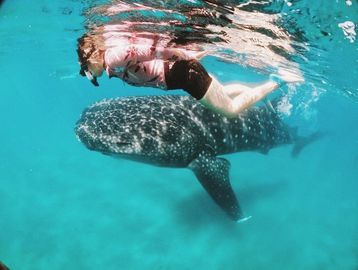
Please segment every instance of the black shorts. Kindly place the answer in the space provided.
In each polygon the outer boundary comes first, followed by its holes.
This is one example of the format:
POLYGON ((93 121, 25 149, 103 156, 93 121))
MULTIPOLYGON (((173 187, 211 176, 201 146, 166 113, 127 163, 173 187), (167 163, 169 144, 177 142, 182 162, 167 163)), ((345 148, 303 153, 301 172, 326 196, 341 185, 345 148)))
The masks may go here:
POLYGON ((181 60, 173 62, 166 62, 165 67, 165 78, 167 86, 167 90, 182 89, 198 100, 200 100, 206 93, 211 83, 212 79, 200 62, 194 59, 190 60, 181 60))

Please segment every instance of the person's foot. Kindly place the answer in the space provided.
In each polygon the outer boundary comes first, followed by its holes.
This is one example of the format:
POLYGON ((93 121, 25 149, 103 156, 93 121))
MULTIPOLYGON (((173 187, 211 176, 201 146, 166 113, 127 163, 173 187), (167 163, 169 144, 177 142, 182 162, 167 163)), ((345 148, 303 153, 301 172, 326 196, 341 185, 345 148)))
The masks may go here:
POLYGON ((284 69, 279 69, 277 73, 278 74, 271 74, 269 79, 279 84, 280 85, 287 83, 300 83, 304 82, 304 79, 300 73, 294 73, 291 71, 284 69))

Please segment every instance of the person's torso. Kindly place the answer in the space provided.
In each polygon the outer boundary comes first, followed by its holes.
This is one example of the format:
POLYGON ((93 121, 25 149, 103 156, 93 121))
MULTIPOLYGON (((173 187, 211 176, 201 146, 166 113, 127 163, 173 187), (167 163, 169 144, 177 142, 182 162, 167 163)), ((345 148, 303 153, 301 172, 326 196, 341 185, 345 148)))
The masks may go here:
POLYGON ((164 60, 150 60, 152 61, 140 62, 130 66, 124 70, 123 77, 122 79, 129 84, 137 86, 143 86, 154 87, 164 89, 166 89, 165 75, 164 60))
POLYGON ((104 56, 105 64, 109 69, 114 71, 118 74, 122 74, 120 77, 129 84, 137 86, 147 86, 165 89, 166 88, 165 77, 165 70, 164 66, 165 60, 161 59, 157 59, 153 47, 145 45, 137 45, 133 46, 118 46, 113 48, 107 49, 104 56))

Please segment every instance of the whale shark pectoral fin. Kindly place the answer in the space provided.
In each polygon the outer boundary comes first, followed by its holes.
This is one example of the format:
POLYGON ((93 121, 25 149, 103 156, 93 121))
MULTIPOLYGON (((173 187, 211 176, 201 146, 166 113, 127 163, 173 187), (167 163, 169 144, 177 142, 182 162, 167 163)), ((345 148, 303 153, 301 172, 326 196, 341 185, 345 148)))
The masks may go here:
POLYGON ((189 166, 197 177, 201 184, 211 197, 230 217, 232 219, 236 221, 243 218, 242 212, 236 197, 230 183, 229 174, 230 164, 228 160, 221 158, 217 158, 207 154, 200 154, 198 158, 192 161, 189 166))

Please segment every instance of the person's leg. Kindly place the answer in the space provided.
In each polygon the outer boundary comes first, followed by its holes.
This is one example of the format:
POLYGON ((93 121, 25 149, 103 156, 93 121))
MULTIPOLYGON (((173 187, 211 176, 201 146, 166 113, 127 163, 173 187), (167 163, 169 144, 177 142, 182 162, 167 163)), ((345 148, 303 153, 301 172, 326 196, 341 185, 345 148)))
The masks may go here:
POLYGON ((232 84, 228 84, 224 85, 225 93, 231 98, 233 98, 241 94, 245 91, 250 90, 253 88, 246 85, 237 83, 230 83, 232 84))
MULTIPOLYGON (((252 91, 256 86, 249 86, 245 84, 233 83, 224 85, 226 94, 228 94, 231 99, 233 99, 239 95, 243 94, 246 91, 252 91)), ((267 98, 263 98, 263 100, 262 100, 266 105, 270 109, 274 111, 274 110, 271 103, 267 98)), ((261 86, 262 85, 257 85, 257 86, 261 86)))
MULTIPOLYGON (((200 101, 204 105, 216 111, 229 117, 234 117, 242 111, 248 108, 258 102, 265 99, 265 97, 285 83, 295 83, 304 81, 300 73, 296 74, 284 69, 279 69, 277 74, 270 75, 270 80, 260 85, 251 88, 241 84, 234 84, 223 86, 214 78, 212 78, 212 82, 204 96, 200 101)), ((272 106, 269 101, 264 102, 272 109, 272 106)))
POLYGON ((270 81, 250 89, 240 84, 236 84, 228 86, 224 86, 214 78, 210 76, 202 65, 196 60, 181 60, 174 63, 172 67, 166 72, 166 82, 168 90, 175 89, 182 89, 198 100, 202 104, 214 111, 229 117, 235 117, 242 111, 256 103, 264 98, 273 91, 278 88, 280 84, 285 80, 278 76, 273 76, 270 81))
POLYGON ((262 100, 268 95, 279 87, 279 84, 275 82, 271 81, 267 81, 267 82, 253 88, 246 90, 240 94, 235 97, 232 97, 233 101, 234 107, 237 111, 241 111, 262 100))
POLYGON ((269 81, 261 85, 251 88, 247 87, 243 88, 241 84, 228 85, 224 86, 219 83, 215 78, 212 78, 212 82, 209 88, 203 98, 199 100, 202 104, 206 106, 215 111, 225 115, 229 117, 233 117, 237 116, 240 112, 246 109, 261 100, 265 97, 280 86, 277 82, 269 81), (235 92, 235 87, 242 88, 236 91, 235 92))
MULTIPOLYGON (((299 73, 296 74, 284 69, 279 69, 277 74, 270 74, 270 80, 262 84, 252 87, 247 86, 240 84, 233 84, 225 85, 224 89, 227 94, 233 99, 233 108, 237 111, 241 111, 260 101, 266 99, 264 98, 283 84, 288 83, 296 83, 304 81, 302 75, 299 73)), ((266 105, 273 109, 271 103, 267 100, 265 100, 266 105)))

